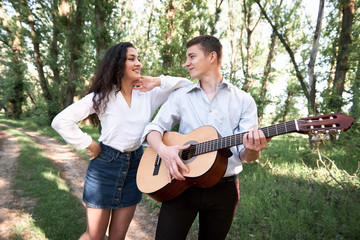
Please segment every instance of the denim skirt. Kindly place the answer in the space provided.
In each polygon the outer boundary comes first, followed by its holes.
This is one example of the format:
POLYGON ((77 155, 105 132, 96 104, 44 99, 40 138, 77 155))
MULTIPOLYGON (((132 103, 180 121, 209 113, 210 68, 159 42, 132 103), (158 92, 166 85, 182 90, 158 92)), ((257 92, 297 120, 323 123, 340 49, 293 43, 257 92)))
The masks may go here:
POLYGON ((102 151, 95 159, 90 161, 87 171, 84 185, 83 200, 88 207, 103 209, 115 209, 135 205, 141 201, 142 195, 137 186, 136 181, 136 177, 138 166, 143 152, 142 145, 137 150, 130 152, 122 152, 104 144, 100 143, 102 151))

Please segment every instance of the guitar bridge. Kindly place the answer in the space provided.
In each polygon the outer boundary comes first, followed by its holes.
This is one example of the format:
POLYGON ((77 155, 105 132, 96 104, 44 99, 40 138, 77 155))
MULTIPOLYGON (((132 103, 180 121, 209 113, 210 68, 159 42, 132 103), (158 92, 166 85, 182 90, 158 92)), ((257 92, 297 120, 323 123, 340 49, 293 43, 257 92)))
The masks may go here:
POLYGON ((159 155, 157 155, 155 162, 154 168, 153 175, 154 176, 158 175, 161 161, 161 157, 160 159, 159 155))

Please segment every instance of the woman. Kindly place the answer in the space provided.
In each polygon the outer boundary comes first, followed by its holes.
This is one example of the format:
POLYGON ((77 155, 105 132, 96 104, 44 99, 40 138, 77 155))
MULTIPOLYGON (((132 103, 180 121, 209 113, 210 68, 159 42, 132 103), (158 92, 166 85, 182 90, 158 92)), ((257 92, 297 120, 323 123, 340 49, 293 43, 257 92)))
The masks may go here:
POLYGON ((141 64, 136 50, 132 44, 127 42, 122 42, 110 48, 98 68, 88 94, 79 101, 66 108, 55 117, 52 123, 52 127, 70 144, 79 149, 88 149, 87 155, 91 155, 90 161, 85 180, 83 198, 86 205, 87 217, 87 230, 79 239, 103 239, 109 224, 109 239, 125 239, 126 232, 135 212, 136 205, 140 202, 142 195, 136 185, 136 174, 139 162, 143 152, 140 140, 144 128, 151 118, 155 111, 168 97, 172 90, 192 83, 185 79, 161 76, 160 78, 146 77, 140 77, 141 64), (79 129, 76 123, 90 116, 93 123, 100 123, 101 129, 100 144, 96 142, 88 135, 79 129))

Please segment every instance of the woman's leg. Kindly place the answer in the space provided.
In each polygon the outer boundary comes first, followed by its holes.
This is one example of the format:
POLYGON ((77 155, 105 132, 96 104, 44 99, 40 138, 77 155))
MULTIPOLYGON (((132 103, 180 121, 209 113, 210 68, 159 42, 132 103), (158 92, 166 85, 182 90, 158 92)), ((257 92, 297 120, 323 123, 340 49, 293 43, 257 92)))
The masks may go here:
POLYGON ((121 240, 125 239, 126 234, 131 221, 134 215, 135 209, 136 209, 136 205, 131 206, 118 209, 113 209, 110 223, 109 236, 108 240, 121 240))
POLYGON ((109 219, 111 211, 110 209, 98 209, 94 208, 86 207, 87 217, 87 229, 85 233, 78 239, 81 240, 103 240, 106 232, 109 221, 109 219))

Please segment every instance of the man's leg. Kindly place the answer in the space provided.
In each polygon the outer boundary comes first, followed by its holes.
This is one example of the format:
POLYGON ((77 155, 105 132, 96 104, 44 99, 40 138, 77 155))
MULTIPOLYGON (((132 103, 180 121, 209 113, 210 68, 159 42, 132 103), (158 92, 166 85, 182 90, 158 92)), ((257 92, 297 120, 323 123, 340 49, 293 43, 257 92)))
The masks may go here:
POLYGON ((225 239, 231 226, 237 206, 239 202, 239 196, 238 179, 235 181, 227 182, 223 183, 219 183, 213 187, 208 189, 204 195, 204 201, 201 209, 199 215, 199 240, 212 240, 210 239, 218 240, 225 239))
POLYGON ((194 188, 190 188, 175 198, 169 201, 163 203, 160 210, 156 233, 156 240, 185 240, 189 230, 198 212, 199 202, 198 197, 200 189, 194 188))

